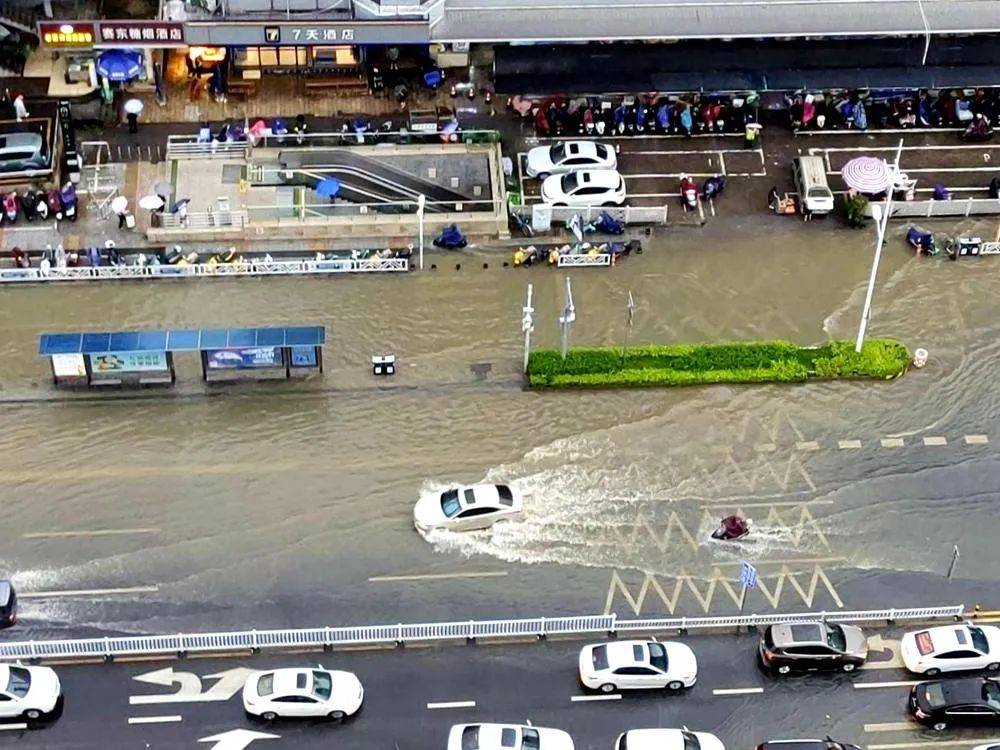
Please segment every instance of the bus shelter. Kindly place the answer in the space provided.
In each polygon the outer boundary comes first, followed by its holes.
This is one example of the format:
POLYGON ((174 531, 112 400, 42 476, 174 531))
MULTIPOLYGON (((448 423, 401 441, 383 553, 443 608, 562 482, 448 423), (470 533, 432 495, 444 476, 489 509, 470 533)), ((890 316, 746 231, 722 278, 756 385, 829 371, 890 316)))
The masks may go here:
POLYGON ((258 379, 288 378, 323 370, 322 349, 325 343, 325 326, 305 326, 297 327, 183 329, 115 332, 44 333, 40 337, 39 354, 49 358, 55 385, 64 387, 170 385, 176 381, 174 354, 188 352, 199 353, 203 380, 210 382, 235 380, 250 377, 258 379))

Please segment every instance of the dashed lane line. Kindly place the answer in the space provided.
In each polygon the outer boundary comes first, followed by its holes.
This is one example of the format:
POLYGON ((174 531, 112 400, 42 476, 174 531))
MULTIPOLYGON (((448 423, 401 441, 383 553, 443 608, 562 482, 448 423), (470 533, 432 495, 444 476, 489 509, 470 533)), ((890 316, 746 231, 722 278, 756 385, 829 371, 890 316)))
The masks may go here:
POLYGON ((774 452, 777 450, 777 446, 773 443, 763 443, 755 446, 756 452, 774 452))
POLYGON ((439 709, 470 708, 474 708, 477 705, 475 700, 468 701, 435 702, 426 703, 428 709, 432 710, 439 709))
POLYGON ((972 434, 964 436, 964 440, 967 445, 978 445, 987 444, 989 441, 988 436, 984 434, 972 434))
POLYGON ((171 723, 181 722, 183 717, 180 715, 164 715, 160 716, 136 717, 128 717, 128 724, 132 725, 143 724, 148 724, 171 723))
POLYGON ((158 585, 121 588, 91 589, 31 592, 19 592, 18 596, 22 599, 32 599, 66 597, 76 597, 146 593, 153 593, 158 592, 158 585))
POLYGON ((920 683, 918 681, 888 681, 884 682, 854 682, 853 685, 855 689, 872 689, 879 688, 902 687, 909 687, 920 683))
POLYGON ((12 724, 4 724, 0 725, 0 731, 6 731, 27 730, 27 723, 14 723, 12 724))
POLYGON ((455 579, 468 578, 482 578, 503 577, 508 575, 508 571, 484 571, 480 572, 465 572, 453 573, 398 575, 370 577, 368 582, 387 582, 410 581, 455 579))
POLYGON ((34 532, 26 533, 22 534, 22 538, 27 539, 70 538, 149 534, 160 533, 160 528, 126 528, 124 529, 69 530, 68 531, 34 532))
POLYGON ((848 440, 842 440, 838 441, 838 448, 842 450, 847 449, 858 449, 862 448, 862 441, 855 439, 848 440))
POLYGON ((909 742, 882 744, 871 744, 867 746, 869 750, 900 750, 914 748, 918 749, 923 748, 948 747, 965 746, 988 745, 996 743, 1000 743, 1000 738, 986 738, 988 739, 966 740, 928 741, 909 742))
POLYGON ((943 446, 947 445, 947 438, 942 436, 927 436, 923 438, 923 444, 926 446, 943 446))
POLYGON ((749 687, 747 688, 717 689, 713 689, 713 695, 722 696, 739 695, 760 694, 764 692, 764 687, 749 687))
POLYGON ((913 729, 919 727, 913 722, 903 721, 901 722, 894 722, 876 723, 864 724, 864 732, 877 732, 896 731, 913 729))
POLYGON ((798 441, 795 446, 797 450, 806 451, 814 451, 819 450, 820 446, 817 441, 798 441))
POLYGON ((905 446, 905 441, 901 438, 884 438, 880 440, 881 447, 886 448, 899 448, 905 446))
POLYGON ((615 693, 613 694, 583 695, 571 696, 571 702, 577 702, 611 701, 623 699, 621 693, 615 693))

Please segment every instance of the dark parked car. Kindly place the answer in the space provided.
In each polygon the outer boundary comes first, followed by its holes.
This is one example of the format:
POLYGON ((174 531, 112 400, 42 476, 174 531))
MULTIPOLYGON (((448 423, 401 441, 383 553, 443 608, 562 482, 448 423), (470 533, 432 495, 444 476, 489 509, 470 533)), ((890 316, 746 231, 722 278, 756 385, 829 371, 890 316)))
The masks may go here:
POLYGON ((773 625, 765 628, 761 635, 759 654, 764 666, 781 674, 786 674, 794 670, 838 669, 849 672, 865 662, 868 652, 867 640, 861 629, 855 626, 818 621, 802 623, 773 625))
POLYGON ((26 172, 31 173, 41 170, 46 170, 48 166, 47 148, 44 139, 39 133, 27 132, 17 132, 0 134, 0 172, 26 172))
POLYGON ((986 726, 1000 726, 1000 684, 996 680, 985 678, 965 678, 952 680, 920 682, 912 687, 908 703, 909 712, 918 721, 939 731, 953 725, 986 726))
POLYGON ((11 583, 5 580, 0 580, 0 628, 4 628, 9 627, 15 624, 17 617, 17 600, 16 593, 11 583))
POLYGON ((828 737, 824 739, 801 739, 768 741, 757 746, 755 750, 861 750, 860 746, 839 742, 828 737))

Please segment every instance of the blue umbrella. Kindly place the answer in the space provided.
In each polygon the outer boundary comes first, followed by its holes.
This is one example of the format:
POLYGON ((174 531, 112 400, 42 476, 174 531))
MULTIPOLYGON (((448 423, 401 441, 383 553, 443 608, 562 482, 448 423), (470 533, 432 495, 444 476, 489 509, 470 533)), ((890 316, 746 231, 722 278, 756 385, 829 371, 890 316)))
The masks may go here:
POLYGON ((339 193, 341 186, 340 182, 334 178, 323 178, 316 186, 315 190, 320 197, 333 198, 339 193))
POLYGON ((115 49, 106 51, 100 54, 97 61, 97 70, 99 76, 106 77, 109 81, 118 82, 127 82, 140 76, 143 66, 143 58, 140 52, 133 50, 121 50, 115 49))

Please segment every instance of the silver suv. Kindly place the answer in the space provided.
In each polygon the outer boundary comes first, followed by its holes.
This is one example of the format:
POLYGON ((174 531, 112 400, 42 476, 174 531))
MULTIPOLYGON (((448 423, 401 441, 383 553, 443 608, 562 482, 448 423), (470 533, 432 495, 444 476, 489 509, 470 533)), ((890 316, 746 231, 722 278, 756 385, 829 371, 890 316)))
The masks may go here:
POLYGON ((816 621, 773 625, 765 628, 761 635, 759 650, 761 661, 766 667, 783 675, 795 670, 839 669, 849 672, 864 663, 868 654, 867 640, 862 630, 856 626, 816 621))

